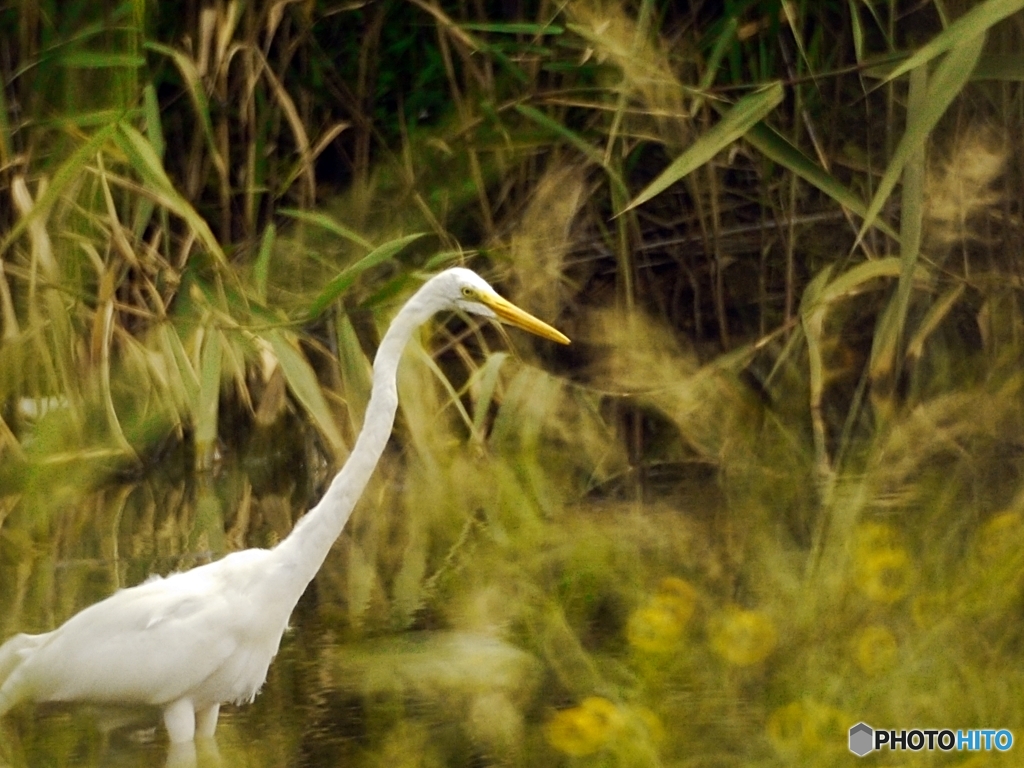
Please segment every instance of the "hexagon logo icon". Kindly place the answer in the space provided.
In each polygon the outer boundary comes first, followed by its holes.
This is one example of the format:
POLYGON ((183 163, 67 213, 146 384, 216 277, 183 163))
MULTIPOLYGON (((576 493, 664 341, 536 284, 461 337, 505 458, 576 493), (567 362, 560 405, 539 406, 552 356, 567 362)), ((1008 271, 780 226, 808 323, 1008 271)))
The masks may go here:
POLYGON ((862 757, 873 751, 873 728, 862 721, 849 728, 849 750, 860 757, 862 757))

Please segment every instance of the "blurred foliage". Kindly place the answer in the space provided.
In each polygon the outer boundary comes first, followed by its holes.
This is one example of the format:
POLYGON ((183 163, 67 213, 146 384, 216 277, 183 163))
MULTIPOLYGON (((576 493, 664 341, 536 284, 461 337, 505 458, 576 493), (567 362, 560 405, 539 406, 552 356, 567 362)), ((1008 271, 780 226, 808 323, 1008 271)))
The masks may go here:
MULTIPOLYGON (((564 353, 515 335, 508 345, 491 330, 449 320, 410 351, 401 372, 401 415, 393 449, 309 596, 256 707, 225 725, 225 753, 264 742, 259 763, 351 764, 832 765, 846 754, 846 728, 862 719, 878 727, 1024 727, 1018 621, 1024 578, 1021 246, 1024 1, 871 2, 434 0, 125 3, 45 0, 0 6, 0 613, 3 633, 48 629, 114 589, 246 546, 270 546, 285 535, 343 458, 363 418, 371 352, 389 316, 426 272, 468 261, 515 300, 575 339, 564 353), (399 631, 419 639, 414 650, 379 638, 399 631)), ((0 730, 0 762, 102 760, 96 737, 26 718, 0 730)))

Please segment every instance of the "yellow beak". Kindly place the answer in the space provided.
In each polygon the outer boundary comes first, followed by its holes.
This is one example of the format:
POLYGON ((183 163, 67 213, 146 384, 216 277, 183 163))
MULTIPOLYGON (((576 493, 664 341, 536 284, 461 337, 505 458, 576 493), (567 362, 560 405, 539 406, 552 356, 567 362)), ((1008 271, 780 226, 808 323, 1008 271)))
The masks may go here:
POLYGON ((570 339, 559 331, 528 313, 496 294, 478 296, 478 300, 495 312, 500 320, 539 336, 563 344, 570 344, 570 339))

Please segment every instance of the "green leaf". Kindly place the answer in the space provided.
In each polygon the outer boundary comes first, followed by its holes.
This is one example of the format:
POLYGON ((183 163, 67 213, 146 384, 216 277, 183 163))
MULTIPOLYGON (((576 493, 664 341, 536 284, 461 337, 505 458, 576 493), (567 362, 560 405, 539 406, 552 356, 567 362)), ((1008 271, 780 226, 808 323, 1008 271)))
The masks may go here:
POLYGON ((87 141, 75 150, 66 161, 59 166, 50 179, 45 191, 38 198, 29 214, 18 219, 10 230, 0 242, 0 254, 4 253, 16 239, 24 233, 29 225, 41 217, 45 217, 54 203, 65 191, 68 185, 81 177, 83 169, 110 138, 116 135, 117 124, 108 124, 99 130, 87 141))
POLYGON ((95 51, 72 51, 59 55, 56 60, 61 66, 84 69, 119 68, 139 68, 145 66, 147 60, 141 56, 132 54, 107 53, 95 51))
POLYGON ((464 23, 459 25, 461 29, 472 31, 519 35, 560 35, 565 32, 562 26, 520 22, 518 23, 464 23))
MULTIPOLYGON (((906 320, 920 251, 924 206, 925 148, 923 142, 911 153, 904 169, 900 213, 900 248, 901 272, 897 290, 878 322, 873 339, 869 369, 873 380, 879 382, 884 379, 890 383, 897 366, 900 344, 904 337, 906 320)), ((923 67, 910 71, 907 109, 909 114, 916 114, 926 109, 927 89, 927 70, 923 67)), ((877 387, 878 398, 892 391, 887 387, 877 387)))
POLYGON ((851 29, 854 46, 853 46, 855 58, 858 62, 862 62, 864 57, 864 33, 858 8, 855 0, 848 0, 849 13, 849 17, 851 21, 851 29))
MULTIPOLYGON (((982 54, 970 76, 970 81, 988 81, 1017 82, 1024 81, 1024 56, 1017 54, 982 54)), ((890 54, 869 59, 872 63, 861 70, 863 76, 884 81, 889 79, 892 72, 907 59, 907 54, 890 54)))
MULTIPOLYGON (((768 158, 791 171, 826 194, 844 207, 863 218, 866 214, 867 206, 863 200, 767 124, 759 123, 751 128, 745 136, 745 140, 768 158)), ((895 239, 897 235, 886 223, 880 222, 876 225, 884 232, 895 239)))
POLYGON ((902 174, 905 166, 917 150, 927 142, 931 132, 950 104, 968 81, 981 52, 984 42, 984 34, 964 42, 949 52, 938 66, 930 80, 922 109, 908 112, 906 129, 880 181, 874 197, 865 215, 858 237, 858 243, 874 222, 902 174))
POLYGON ((121 121, 132 121, 138 119, 142 113, 140 109, 129 109, 117 108, 115 109, 106 109, 84 112, 73 112, 63 113, 51 119, 40 119, 36 124, 41 127, 55 128, 66 133, 72 133, 71 127, 86 128, 109 125, 121 121))
MULTIPOLYGON (((910 154, 904 170, 900 211, 900 256, 902 263, 898 294, 898 338, 902 338, 904 324, 909 303, 914 274, 920 253, 924 215, 924 190, 926 170, 926 158, 925 147, 922 142, 910 154)), ((915 114, 927 109, 927 73, 922 69, 911 71, 908 99, 908 113, 915 114)))
MULTIPOLYGON (((716 79, 721 62, 730 47, 734 44, 739 22, 735 16, 731 16, 724 24, 720 33, 705 64, 705 70, 700 80, 699 86, 700 90, 708 90, 716 79)), ((691 109, 691 114, 695 113, 691 109)))
POLYGON ((960 283, 942 296, 930 306, 913 337, 908 341, 906 356, 912 360, 918 358, 922 355, 924 345, 928 338, 938 327, 959 300, 965 291, 967 285, 960 283))
POLYGON ((386 243, 378 247, 361 259, 341 272, 333 279, 328 284, 311 306, 307 314, 310 319, 316 318, 321 314, 341 295, 351 286, 359 275, 368 269, 383 263, 395 256, 409 244, 422 237, 426 233, 415 233, 386 243))
POLYGON ((901 260, 896 257, 887 257, 863 262, 849 269, 821 288, 817 303, 824 305, 830 304, 859 290, 867 283, 880 278, 895 278, 899 276, 901 269, 901 260))
POLYGON ((276 240, 276 227, 271 221, 265 230, 254 266, 254 279, 257 296, 261 302, 265 303, 269 272, 269 264, 276 240))
POLYGON ((211 255, 224 267, 228 267, 227 258, 208 224, 182 195, 176 189, 167 175, 160 158, 151 142, 134 128, 128 124, 120 123, 114 137, 118 145, 128 157, 132 167, 157 194, 157 201, 182 218, 211 255))
POLYGON ((776 107, 783 100, 784 90, 781 83, 776 82, 742 99, 712 128, 700 137, 628 205, 620 213, 630 210, 648 201, 696 169, 708 162, 723 149, 744 135, 776 107))
POLYGON ((288 386, 297 400, 313 420, 318 428, 335 450, 341 448, 344 444, 313 368, 296 347, 294 335, 280 330, 271 330, 266 335, 266 339, 270 342, 288 386))
POLYGON ((350 229, 333 218, 324 213, 294 209, 280 209, 279 213, 321 228, 363 247, 370 251, 373 247, 372 243, 364 238, 355 231, 350 229))
POLYGON ((519 113, 546 129, 563 138, 593 162, 604 169, 612 185, 621 192, 625 194, 625 185, 622 177, 606 164, 602 152, 582 137, 557 121, 531 106, 518 103, 515 108, 519 113))
POLYGON ((597 148, 581 136, 539 110, 529 105, 518 104, 514 106, 516 111, 542 127, 561 137, 598 165, 603 165, 603 156, 597 148))
POLYGON ((12 134, 5 91, 4 87, 0 87, 0 167, 6 168, 10 166, 12 159, 13 134, 12 134))
POLYGON ((217 436, 217 427, 222 361, 220 332, 214 328, 207 326, 201 355, 198 409, 193 415, 195 422, 195 436, 199 455, 208 454, 211 450, 217 436))
POLYGON ((160 111, 160 107, 155 87, 150 83, 143 88, 143 96, 146 134, 158 158, 163 159, 166 147, 166 143, 163 132, 160 111))
POLYGON ((161 326, 158 337, 162 343, 163 358, 168 361, 168 369, 173 380, 169 382, 170 389, 177 397, 179 406, 183 413, 194 415, 200 411, 201 387, 199 379, 176 331, 168 322, 161 326))
POLYGON ((464 251, 460 249, 440 252, 429 258, 422 267, 425 272, 432 272, 442 268, 460 264, 464 260, 476 255, 476 251, 464 251))
POLYGON ((165 45, 153 42, 145 42, 144 47, 149 50, 169 56, 178 68, 185 83, 192 100, 204 134, 210 156, 223 180, 227 178, 227 167, 224 159, 220 153, 214 133, 209 104, 204 85, 192 59, 180 51, 165 45))
POLYGON ((474 373, 477 393, 473 416, 473 434, 480 436, 485 435, 485 421, 490 412, 500 371, 505 362, 509 359, 508 353, 498 352, 489 356, 479 370, 474 373))
MULTIPOLYGON (((166 148, 166 142, 164 137, 160 115, 160 110, 155 87, 150 83, 143 87, 143 111, 146 136, 155 153, 162 164, 166 148)), ((132 230, 137 240, 142 241, 156 205, 149 195, 140 195, 138 204, 134 212, 132 230)), ((160 217, 162 226, 164 247, 170 247, 170 236, 167 218, 167 210, 160 210, 160 217)))
POLYGON ((925 64, 947 51, 955 52, 963 46, 970 47, 978 37, 983 37, 991 26, 1024 8, 1024 0, 988 0, 976 6, 959 18, 926 44, 917 50, 898 66, 885 78, 885 82, 895 79, 907 72, 925 64))
POLYGON ((358 434, 369 398, 372 387, 372 365, 363 351, 348 313, 338 312, 335 327, 338 355, 338 365, 347 407, 346 409, 352 434, 358 434))

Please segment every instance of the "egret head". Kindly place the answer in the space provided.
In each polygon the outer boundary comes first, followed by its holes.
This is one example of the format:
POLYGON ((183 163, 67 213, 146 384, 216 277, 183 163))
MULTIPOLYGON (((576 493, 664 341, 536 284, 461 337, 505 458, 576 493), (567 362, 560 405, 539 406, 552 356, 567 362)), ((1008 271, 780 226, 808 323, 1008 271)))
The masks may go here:
POLYGON ((520 328, 536 335, 564 344, 569 344, 570 340, 562 333, 503 298, 482 278, 471 270, 462 268, 451 268, 433 279, 439 282, 443 294, 455 309, 497 320, 520 328))

